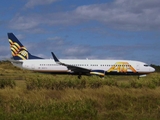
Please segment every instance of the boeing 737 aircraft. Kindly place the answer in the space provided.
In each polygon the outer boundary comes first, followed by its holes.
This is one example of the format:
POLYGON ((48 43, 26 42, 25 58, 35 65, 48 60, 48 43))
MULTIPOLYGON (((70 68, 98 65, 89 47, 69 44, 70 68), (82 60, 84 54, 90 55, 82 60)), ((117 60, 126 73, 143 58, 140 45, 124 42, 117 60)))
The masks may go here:
POLYGON ((8 33, 8 37, 13 58, 13 60, 11 60, 12 64, 18 67, 29 70, 40 72, 50 73, 59 74, 69 74, 78 75, 78 78, 81 78, 81 75, 89 75, 87 76, 93 75, 97 75, 101 77, 103 77, 108 74, 117 75, 132 75, 147 76, 145 75, 155 71, 155 69, 143 62, 138 61, 126 60, 99 60, 79 59, 58 59, 52 51, 52 53, 53 59, 44 59, 30 54, 26 48, 26 47, 22 45, 20 41, 17 39, 13 33, 8 33))

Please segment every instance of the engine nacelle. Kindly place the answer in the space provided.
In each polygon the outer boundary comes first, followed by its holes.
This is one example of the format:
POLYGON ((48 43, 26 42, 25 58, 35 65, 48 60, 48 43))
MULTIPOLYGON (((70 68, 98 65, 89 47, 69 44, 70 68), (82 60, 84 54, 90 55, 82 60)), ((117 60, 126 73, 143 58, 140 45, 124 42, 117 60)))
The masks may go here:
POLYGON ((103 70, 91 70, 90 74, 93 75, 103 76, 104 78, 105 74, 105 71, 103 70))

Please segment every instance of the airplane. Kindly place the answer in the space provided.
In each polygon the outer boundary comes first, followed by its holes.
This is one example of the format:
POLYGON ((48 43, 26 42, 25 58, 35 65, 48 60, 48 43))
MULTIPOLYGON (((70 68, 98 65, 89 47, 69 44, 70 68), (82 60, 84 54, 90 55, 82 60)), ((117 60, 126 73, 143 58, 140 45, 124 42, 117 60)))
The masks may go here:
POLYGON ((32 55, 27 49, 16 37, 13 33, 8 33, 8 38, 9 40, 12 57, 14 59, 10 60, 12 64, 20 68, 34 71, 38 72, 56 74, 65 74, 78 75, 79 80, 83 74, 89 76, 93 75, 97 75, 103 78, 106 75, 138 75, 139 77, 143 77, 147 74, 151 73, 155 71, 155 69, 149 65, 143 62, 130 60, 101 60, 81 59, 61 59, 59 60, 56 55, 52 52, 51 53, 53 57, 53 59, 46 59, 32 55))

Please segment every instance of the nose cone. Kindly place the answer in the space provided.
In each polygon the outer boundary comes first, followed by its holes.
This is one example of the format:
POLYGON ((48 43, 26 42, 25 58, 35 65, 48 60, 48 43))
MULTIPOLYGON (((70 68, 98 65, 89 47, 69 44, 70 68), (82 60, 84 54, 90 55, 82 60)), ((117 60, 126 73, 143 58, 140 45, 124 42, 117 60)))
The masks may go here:
POLYGON ((151 67, 150 68, 150 72, 155 72, 155 68, 151 67))

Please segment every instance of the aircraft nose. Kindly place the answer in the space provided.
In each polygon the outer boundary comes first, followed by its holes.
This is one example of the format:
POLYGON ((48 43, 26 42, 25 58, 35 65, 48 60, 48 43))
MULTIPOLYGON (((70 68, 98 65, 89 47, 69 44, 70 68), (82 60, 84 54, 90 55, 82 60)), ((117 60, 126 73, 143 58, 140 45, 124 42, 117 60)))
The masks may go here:
POLYGON ((155 68, 151 67, 150 68, 150 72, 154 72, 155 70, 155 68))

